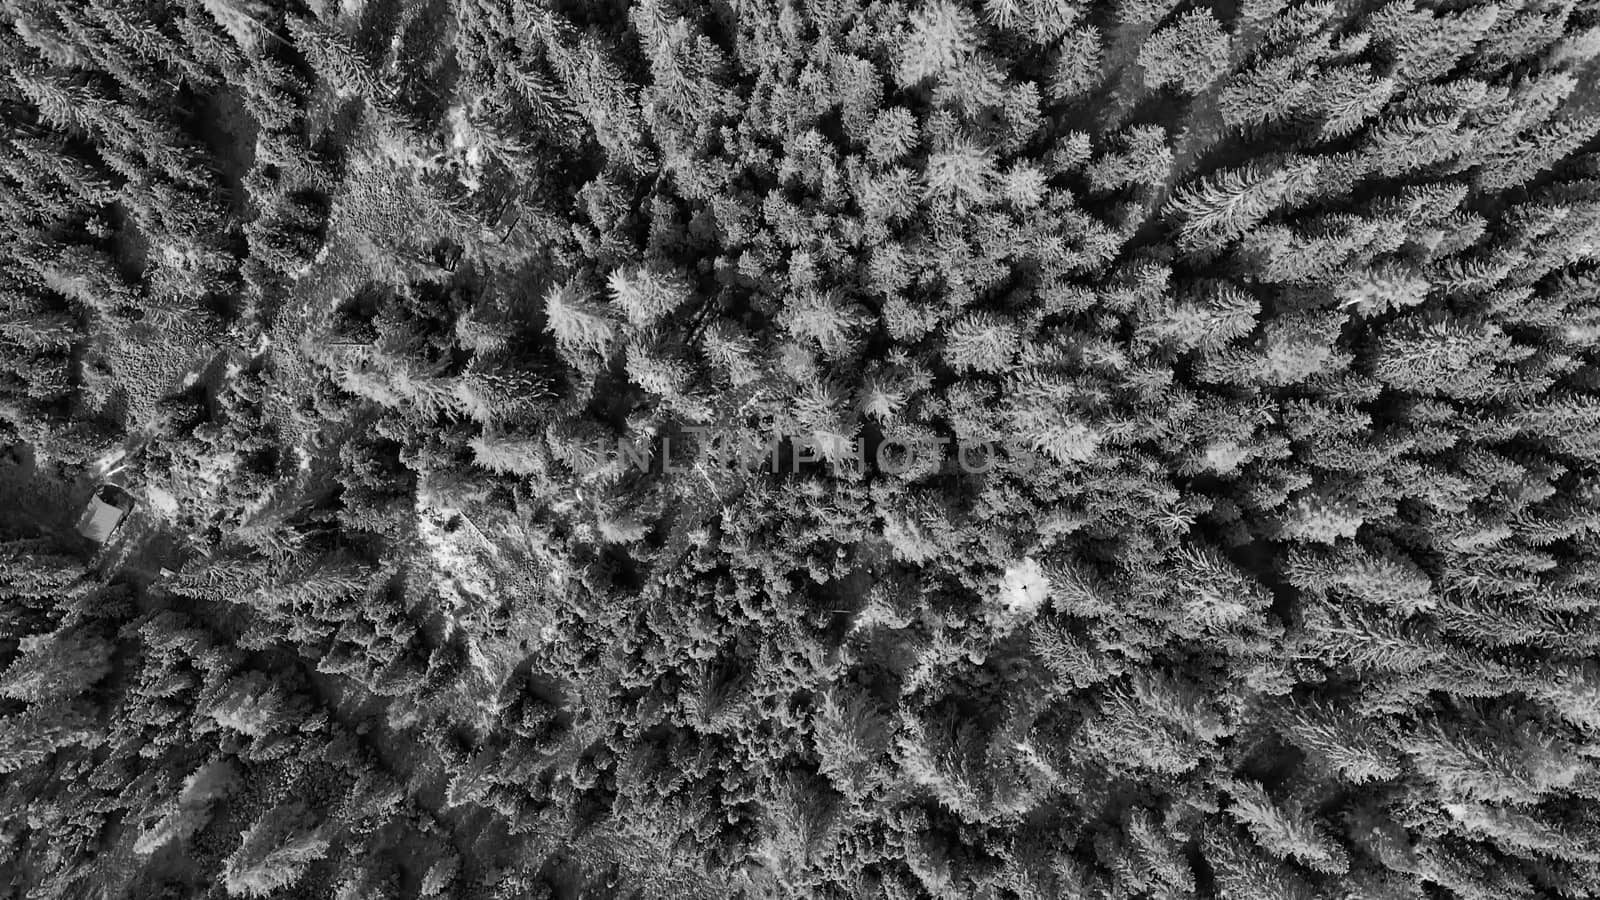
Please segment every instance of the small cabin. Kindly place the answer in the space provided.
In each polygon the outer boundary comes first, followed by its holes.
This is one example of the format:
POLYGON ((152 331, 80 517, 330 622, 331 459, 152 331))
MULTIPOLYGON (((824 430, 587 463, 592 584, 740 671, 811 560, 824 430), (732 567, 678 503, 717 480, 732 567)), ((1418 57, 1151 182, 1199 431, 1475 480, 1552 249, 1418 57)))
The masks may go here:
POLYGON ((105 483, 94 492, 78 522, 77 529, 82 536, 97 543, 103 543, 108 540, 132 509, 134 504, 133 497, 121 487, 105 483))

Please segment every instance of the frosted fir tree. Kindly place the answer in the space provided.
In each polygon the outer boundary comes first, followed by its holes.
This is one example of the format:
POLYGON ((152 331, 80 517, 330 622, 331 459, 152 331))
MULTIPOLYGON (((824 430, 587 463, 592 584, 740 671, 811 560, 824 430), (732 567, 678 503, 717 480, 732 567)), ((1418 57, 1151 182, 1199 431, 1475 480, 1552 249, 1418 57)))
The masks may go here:
POLYGON ((895 75, 902 85, 913 86, 922 81, 957 69, 972 57, 977 48, 977 20, 968 9, 949 0, 939 0, 921 7, 911 14, 907 36, 899 51, 895 75))
POLYGON ((978 312, 966 316, 951 325, 948 330, 944 355, 951 366, 958 371, 1002 372, 1008 368, 1018 348, 1020 335, 1017 326, 1007 318, 990 313, 978 312))
POLYGON ((1157 29, 1145 42, 1139 53, 1138 62, 1144 73, 1145 84, 1153 88, 1170 86, 1187 93, 1199 93, 1228 71, 1230 66, 1229 39, 1214 15, 1207 9, 1201 8, 1182 14, 1171 24, 1157 29))
POLYGON ((1099 191, 1109 191, 1132 185, 1152 185, 1164 182, 1169 174, 1174 158, 1165 127, 1152 125, 1139 125, 1113 136, 1111 151, 1097 159, 1088 168, 1087 173, 1092 187, 1099 191))
POLYGON ((112 671, 113 646, 91 631, 81 628, 68 628, 49 633, 21 637, 18 646, 21 652, 0 674, 0 696, 27 702, 62 701, 78 695, 112 671))
POLYGON ((1078 99, 1093 90, 1104 79, 1102 37, 1098 29, 1091 25, 1075 27, 1064 36, 1054 54, 1048 79, 1045 83, 1046 95, 1054 100, 1067 101, 1078 99))
POLYGON ((295 883, 312 863, 326 855, 330 842, 315 825, 310 813, 302 803, 287 803, 271 808, 243 834, 240 845, 227 859, 221 877, 222 884, 229 896, 251 898, 268 896, 295 883))
POLYGON ((1307 810, 1293 800, 1281 803, 1273 800, 1257 782, 1241 780, 1230 783, 1227 787, 1231 802, 1227 809, 1228 813, 1246 827, 1259 845, 1274 856, 1294 860, 1315 870, 1337 875, 1349 870, 1349 853, 1317 826, 1307 810))
POLYGON ((618 324, 610 309, 588 298, 577 283, 570 282, 547 291, 544 301, 547 331, 554 335, 558 343, 576 354, 607 355, 619 336, 618 324))
POLYGON ((614 270, 608 278, 608 289, 630 323, 636 327, 646 327, 657 323, 689 300, 689 286, 683 277, 674 273, 639 268, 631 271, 614 270))

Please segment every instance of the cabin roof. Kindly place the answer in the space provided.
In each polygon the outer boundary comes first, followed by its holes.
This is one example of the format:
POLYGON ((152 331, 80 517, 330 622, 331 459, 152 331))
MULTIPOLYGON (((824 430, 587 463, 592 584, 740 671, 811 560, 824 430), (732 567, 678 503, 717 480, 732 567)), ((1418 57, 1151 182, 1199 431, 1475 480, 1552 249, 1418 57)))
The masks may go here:
POLYGON ((79 523, 78 530, 84 536, 96 542, 103 543, 110 535, 126 514, 125 510, 105 502, 98 495, 90 498, 88 505, 79 523))

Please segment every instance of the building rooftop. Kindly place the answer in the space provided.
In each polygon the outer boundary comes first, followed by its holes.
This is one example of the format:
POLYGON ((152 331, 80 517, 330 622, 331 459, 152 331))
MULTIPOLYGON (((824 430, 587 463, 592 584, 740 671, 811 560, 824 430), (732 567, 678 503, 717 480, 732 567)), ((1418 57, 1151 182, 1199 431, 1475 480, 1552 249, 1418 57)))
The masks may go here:
POLYGON ((104 485, 90 499, 78 523, 78 531, 85 537, 98 543, 104 543, 115 530, 132 506, 131 498, 125 491, 112 485, 104 485))

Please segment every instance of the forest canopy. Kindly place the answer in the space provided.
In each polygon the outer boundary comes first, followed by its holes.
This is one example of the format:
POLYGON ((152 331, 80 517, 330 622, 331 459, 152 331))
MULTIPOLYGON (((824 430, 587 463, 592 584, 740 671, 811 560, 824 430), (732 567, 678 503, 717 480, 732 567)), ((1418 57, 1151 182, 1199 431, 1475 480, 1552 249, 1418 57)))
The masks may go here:
POLYGON ((0 732, 0 897, 582 898, 1492 900, 1600 896, 1600 3, 1595 0, 1110 0, 6 0, 0 37, 0 732), (134 499, 104 545, 78 535, 77 516, 107 482, 134 499), (719 465, 717 445, 768 448, 772 465, 719 465))

